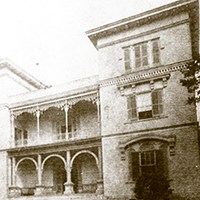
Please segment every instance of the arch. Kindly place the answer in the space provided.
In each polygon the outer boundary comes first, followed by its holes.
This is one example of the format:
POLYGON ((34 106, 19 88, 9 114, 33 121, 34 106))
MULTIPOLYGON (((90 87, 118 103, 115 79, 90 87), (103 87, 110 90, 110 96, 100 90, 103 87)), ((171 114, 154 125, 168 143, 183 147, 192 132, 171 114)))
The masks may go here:
POLYGON ((174 148, 176 140, 176 136, 173 134, 163 135, 156 133, 146 133, 148 134, 144 134, 137 136, 135 136, 119 143, 119 148, 121 155, 121 159, 124 160, 125 160, 125 152, 128 147, 133 144, 139 142, 143 140, 155 140, 164 142, 168 143, 170 150, 170 155, 174 155, 174 148))
POLYGON ((129 141, 125 144, 125 148, 130 145, 134 143, 136 143, 143 140, 157 140, 169 143, 172 142, 174 142, 174 137, 173 139, 171 138, 164 138, 161 136, 142 136, 138 138, 135 138, 129 141))
POLYGON ((25 160, 31 160, 34 164, 36 168, 37 171, 38 167, 37 163, 33 158, 29 157, 25 157, 25 158, 20 159, 16 165, 15 167, 15 171, 17 171, 17 169, 20 163, 24 161, 25 160))
POLYGON ((50 158, 52 157, 56 157, 61 159, 63 161, 65 169, 66 169, 66 161, 65 160, 61 155, 57 154, 53 154, 48 156, 47 156, 42 163, 41 168, 43 170, 45 162, 50 158))
POLYGON ((83 150, 81 151, 76 153, 71 160, 70 167, 72 168, 73 163, 76 157, 80 155, 81 154, 87 153, 93 156, 96 162, 97 167, 99 162, 98 159, 98 158, 95 153, 92 152, 88 150, 83 150))

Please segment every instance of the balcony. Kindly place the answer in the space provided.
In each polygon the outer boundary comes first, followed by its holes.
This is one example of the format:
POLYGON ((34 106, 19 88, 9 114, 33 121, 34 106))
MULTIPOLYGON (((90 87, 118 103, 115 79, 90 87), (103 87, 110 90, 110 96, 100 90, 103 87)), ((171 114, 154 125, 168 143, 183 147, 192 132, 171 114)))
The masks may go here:
POLYGON ((67 109, 63 109, 63 107, 50 106, 44 110, 40 110, 38 115, 38 108, 35 112, 31 113, 25 110, 21 113, 14 119, 13 136, 14 143, 13 147, 17 147, 32 146, 36 145, 49 144, 66 141, 72 141, 82 139, 93 138, 99 136, 99 110, 97 104, 89 101, 82 100, 69 107, 67 109))

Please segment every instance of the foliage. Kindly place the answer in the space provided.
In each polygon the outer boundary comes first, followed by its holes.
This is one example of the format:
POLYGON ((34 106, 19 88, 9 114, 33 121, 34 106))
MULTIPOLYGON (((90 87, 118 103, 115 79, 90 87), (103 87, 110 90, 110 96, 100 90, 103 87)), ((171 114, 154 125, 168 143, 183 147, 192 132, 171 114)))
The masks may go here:
POLYGON ((184 76, 184 78, 180 80, 181 84, 186 87, 187 87, 188 91, 190 94, 190 96, 188 98, 188 103, 195 103, 195 102, 200 100, 200 87, 199 89, 200 81, 200 60, 194 60, 189 63, 188 64, 186 68, 182 72, 184 76), (196 92, 196 97, 195 94, 195 90, 196 92))
POLYGON ((150 200, 168 200, 170 197, 170 193, 171 195, 172 191, 170 188, 170 181, 164 176, 156 174, 153 174, 151 175, 146 176, 148 175, 138 177, 137 181, 136 179, 135 191, 136 197, 137 199, 150 200))

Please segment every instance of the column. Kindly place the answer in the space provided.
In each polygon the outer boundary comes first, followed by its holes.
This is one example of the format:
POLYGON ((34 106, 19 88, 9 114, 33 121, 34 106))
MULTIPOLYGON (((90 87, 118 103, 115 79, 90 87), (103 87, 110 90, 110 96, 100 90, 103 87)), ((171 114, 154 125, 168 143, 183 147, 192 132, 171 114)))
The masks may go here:
POLYGON ((11 174, 10 181, 11 186, 10 184, 9 186, 9 197, 19 197, 21 194, 21 190, 20 188, 16 186, 16 168, 15 170, 16 164, 16 159, 13 157, 8 160, 10 160, 9 163, 11 164, 10 167, 10 176, 11 174))
POLYGON ((66 156, 66 160, 67 164, 66 168, 67 176, 67 182, 63 185, 65 185, 65 190, 64 194, 69 195, 67 194, 72 194, 74 193, 73 186, 74 184, 72 183, 71 176, 71 170, 72 170, 70 165, 71 159, 70 151, 68 150, 67 149, 66 156))
POLYGON ((98 158, 99 158, 98 162, 99 160, 98 164, 99 176, 97 182, 97 187, 96 194, 103 194, 103 189, 104 191, 103 186, 103 178, 102 163, 102 148, 100 145, 98 148, 98 158))
POLYGON ((100 107, 100 102, 99 93, 97 93, 97 98, 96 102, 97 106, 97 111, 98 123, 99 135, 101 135, 101 116, 100 112, 101 114, 100 107))
POLYGON ((42 158, 40 154, 38 154, 38 160, 37 158, 38 164, 37 170, 38 176, 38 184, 36 186, 35 195, 38 196, 43 194, 44 187, 42 185, 42 167, 41 169, 42 162, 42 158))
POLYGON ((12 157, 12 186, 16 186, 16 170, 15 172, 16 161, 15 157, 12 157))
POLYGON ((8 186, 10 187, 12 184, 12 159, 8 157, 8 186))
POLYGON ((11 147, 14 147, 15 145, 15 121, 13 111, 11 114, 11 139, 10 143, 11 147))
POLYGON ((65 118, 66 132, 66 140, 70 139, 69 138, 68 131, 68 115, 69 105, 66 104, 64 107, 65 114, 65 118))
POLYGON ((37 124, 37 142, 39 142, 40 136, 40 111, 39 108, 36 112, 37 124))

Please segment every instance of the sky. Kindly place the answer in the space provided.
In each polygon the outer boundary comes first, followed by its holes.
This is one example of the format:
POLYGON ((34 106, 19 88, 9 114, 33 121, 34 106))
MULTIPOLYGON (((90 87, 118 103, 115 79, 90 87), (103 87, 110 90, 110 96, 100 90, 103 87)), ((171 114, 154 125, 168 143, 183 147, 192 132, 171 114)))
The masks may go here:
POLYGON ((8 58, 15 64, 47 85, 56 85, 82 78, 98 74, 98 52, 84 33, 88 30, 120 19, 134 15, 139 13, 175 1, 173 0, 91 0, 0 0, 0 5, 1 9, 0 16, 0 58, 8 58))

